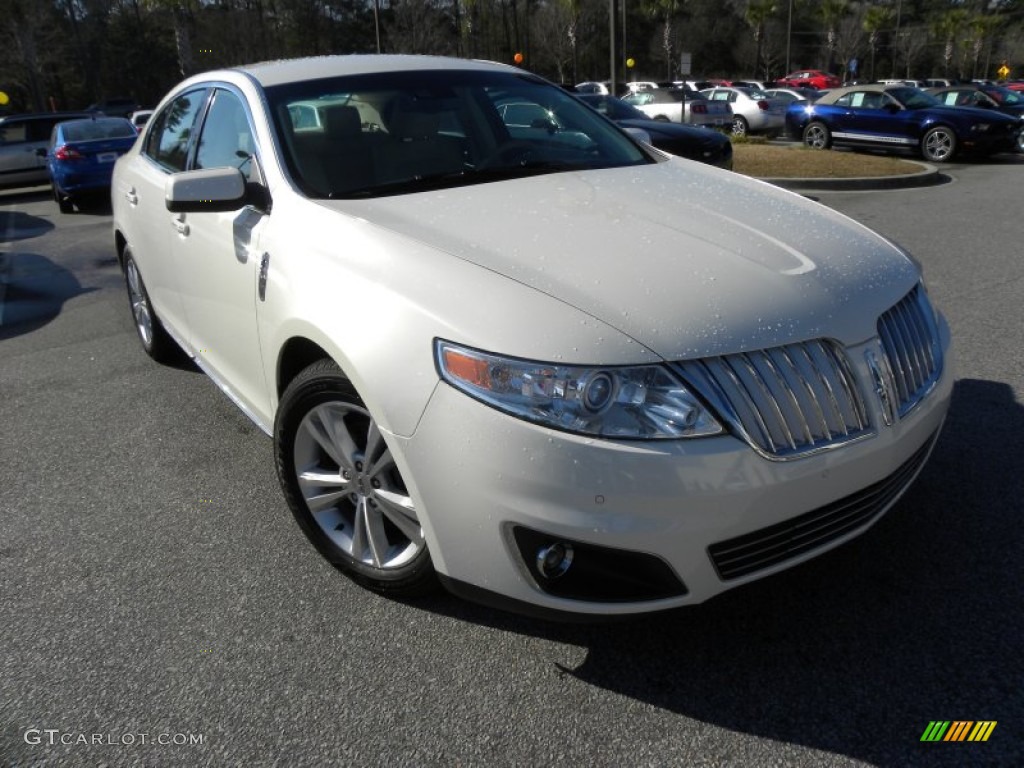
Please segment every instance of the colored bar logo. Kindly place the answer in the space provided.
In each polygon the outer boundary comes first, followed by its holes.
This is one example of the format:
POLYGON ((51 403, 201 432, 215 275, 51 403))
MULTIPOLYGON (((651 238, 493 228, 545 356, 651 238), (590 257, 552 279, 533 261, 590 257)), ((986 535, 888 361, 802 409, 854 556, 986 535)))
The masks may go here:
POLYGON ((930 721, 921 737, 921 742, 933 742, 944 741, 957 742, 970 741, 975 742, 988 741, 998 721, 930 721))

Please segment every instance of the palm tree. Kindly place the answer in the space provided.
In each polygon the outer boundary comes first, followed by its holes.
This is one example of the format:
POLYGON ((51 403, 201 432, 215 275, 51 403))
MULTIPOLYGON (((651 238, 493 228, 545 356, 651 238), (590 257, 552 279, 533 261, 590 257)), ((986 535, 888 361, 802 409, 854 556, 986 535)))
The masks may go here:
POLYGON ((777 10, 775 0, 750 0, 744 13, 744 20, 752 28, 756 47, 754 67, 755 74, 761 73, 765 79, 769 79, 767 66, 762 68, 762 48, 765 35, 765 23, 777 10))
POLYGON ((823 0, 818 11, 825 26, 826 32, 827 63, 826 68, 830 73, 833 69, 835 52, 837 41, 837 28, 840 20, 849 10, 849 0, 823 0))
POLYGON ((662 39, 662 46, 666 67, 666 79, 672 79, 673 72, 672 49, 672 19, 679 11, 683 0, 646 0, 644 6, 650 15, 663 18, 664 23, 662 39))
POLYGON ((968 21, 968 12, 962 9, 954 9, 945 12, 932 22, 932 32, 939 40, 944 41, 943 62, 943 76, 948 77, 951 63, 955 48, 955 41, 958 35, 968 21))
POLYGON ((183 77, 187 77, 194 73, 195 69, 191 43, 190 28, 192 20, 192 0, 143 0, 143 5, 152 10, 164 10, 169 12, 171 16, 180 72, 183 77))
POLYGON ((878 41, 880 31, 888 26, 893 14, 890 8, 882 6, 871 6, 866 10, 863 20, 863 28, 868 34, 868 40, 870 48, 870 71, 869 78, 875 81, 875 60, 878 41))
POLYGON ((989 41, 1000 23, 1000 19, 996 16, 983 14, 975 14, 970 18, 968 25, 971 32, 971 38, 969 42, 972 56, 972 78, 979 78, 979 63, 985 42, 989 41))

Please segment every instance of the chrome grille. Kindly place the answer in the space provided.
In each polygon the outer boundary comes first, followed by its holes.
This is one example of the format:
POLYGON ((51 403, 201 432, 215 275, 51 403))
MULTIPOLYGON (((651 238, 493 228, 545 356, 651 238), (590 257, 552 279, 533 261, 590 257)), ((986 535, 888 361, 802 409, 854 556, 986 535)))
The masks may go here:
POLYGON ((911 483, 926 459, 935 440, 935 434, 890 476, 854 494, 784 522, 710 546, 708 551, 719 577, 726 581, 744 576, 784 562, 801 554, 823 546, 869 523, 881 514, 911 483))
POLYGON ((696 389, 707 397, 717 412, 753 447, 768 458, 791 458, 849 442, 872 433, 856 381, 842 348, 825 339, 762 350, 678 363, 677 369, 696 389))
POLYGON ((884 348, 897 395, 899 416, 903 417, 930 391, 941 374, 942 366, 942 353, 932 309, 923 288, 919 284, 902 300, 878 320, 878 334, 884 348))

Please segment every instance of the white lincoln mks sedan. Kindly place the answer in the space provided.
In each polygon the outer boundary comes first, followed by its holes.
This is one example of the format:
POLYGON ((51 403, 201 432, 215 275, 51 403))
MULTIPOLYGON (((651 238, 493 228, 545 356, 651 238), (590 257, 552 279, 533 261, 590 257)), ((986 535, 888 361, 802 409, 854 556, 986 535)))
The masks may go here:
POLYGON ((519 611, 600 615, 636 613, 687 605, 806 560, 863 533, 901 496, 929 456, 949 405, 952 386, 949 327, 930 302, 918 264, 900 248, 834 211, 756 180, 663 154, 637 141, 561 88, 517 68, 485 62, 409 56, 340 56, 276 62, 205 73, 181 83, 160 104, 132 150, 117 162, 113 180, 114 236, 139 339, 150 357, 166 360, 180 346, 273 441, 282 494, 303 531, 324 557, 369 589, 409 597, 443 585, 456 594, 519 611), (511 120, 525 108, 551 119, 511 120))

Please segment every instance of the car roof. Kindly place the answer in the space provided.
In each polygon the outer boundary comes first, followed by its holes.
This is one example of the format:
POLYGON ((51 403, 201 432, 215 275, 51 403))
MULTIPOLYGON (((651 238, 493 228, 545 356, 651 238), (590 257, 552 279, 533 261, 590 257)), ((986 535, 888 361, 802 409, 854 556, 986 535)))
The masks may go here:
POLYGON ((65 111, 65 112, 31 113, 16 114, 4 116, 0 116, 0 124, 17 122, 27 120, 64 120, 91 117, 90 113, 82 111, 65 111))
POLYGON ((914 86, 890 84, 869 84, 841 87, 827 91, 816 103, 820 105, 825 105, 830 104, 846 94, 852 92, 886 92, 908 88, 913 88, 914 86))
MULTIPOLYGON (((243 72, 254 78, 265 88, 295 82, 351 75, 391 72, 433 70, 498 71, 523 72, 520 68, 492 62, 433 56, 388 54, 355 54, 312 57, 266 62, 239 67, 234 70, 243 72)), ((200 76, 201 80, 217 79, 218 72, 208 72, 200 76)))

